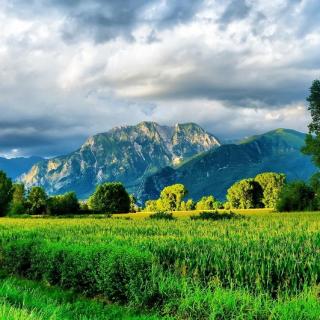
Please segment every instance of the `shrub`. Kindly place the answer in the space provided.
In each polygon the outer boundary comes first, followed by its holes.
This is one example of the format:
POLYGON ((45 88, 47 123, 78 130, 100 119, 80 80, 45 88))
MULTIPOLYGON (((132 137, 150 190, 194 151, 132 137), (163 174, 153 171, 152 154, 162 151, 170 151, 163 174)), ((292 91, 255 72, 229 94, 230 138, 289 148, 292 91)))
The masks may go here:
POLYGON ((240 216, 230 211, 229 213, 225 212, 220 213, 217 211, 213 212, 200 212, 199 215, 195 215, 190 217, 191 220, 216 220, 214 221, 221 220, 236 218, 239 218, 240 216))
POLYGON ((150 219, 161 220, 175 220, 175 218, 174 218, 172 213, 170 212, 159 211, 155 213, 150 215, 149 217, 150 219))
POLYGON ((297 181, 288 184, 283 188, 280 194, 277 202, 276 209, 281 212, 288 211, 286 212, 293 211, 304 211, 313 210, 317 209, 317 203, 314 191, 313 192, 312 188, 302 181, 297 181))

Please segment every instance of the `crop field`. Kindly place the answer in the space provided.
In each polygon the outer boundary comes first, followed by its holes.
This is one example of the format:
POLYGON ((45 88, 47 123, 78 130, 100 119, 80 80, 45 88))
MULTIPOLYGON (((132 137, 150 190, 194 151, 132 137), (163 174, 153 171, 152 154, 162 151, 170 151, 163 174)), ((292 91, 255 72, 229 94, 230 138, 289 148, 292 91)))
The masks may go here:
POLYGON ((4 218, 0 219, 0 262, 1 272, 5 277, 0 284, 0 300, 2 313, 16 311, 17 317, 5 317, 0 312, 0 319, 42 319, 38 317, 32 318, 32 312, 47 314, 46 305, 53 305, 68 309, 45 319, 97 319, 94 313, 88 315, 87 308, 99 309, 99 319, 109 319, 113 308, 124 308, 125 312, 117 314, 113 319, 141 319, 125 310, 138 310, 144 314, 149 314, 148 319, 164 318, 181 319, 320 319, 320 212, 280 214, 274 213, 267 210, 241 211, 241 217, 228 220, 210 221, 192 220, 188 217, 197 213, 183 212, 175 214, 178 219, 170 221, 149 219, 147 212, 127 215, 116 215, 111 218, 75 218, 71 219, 29 218, 24 219, 4 218), (36 294, 42 302, 29 308, 27 303, 17 302, 19 289, 30 303, 26 295, 36 294), (21 281, 25 285, 36 287, 30 291, 22 288, 21 281), (18 317, 26 311, 30 318, 18 317), (16 296, 10 298, 10 291, 16 292, 16 296), (15 288, 5 291, 6 286, 15 288), (81 304, 87 304, 81 310, 81 304), (78 297, 73 300, 69 296, 78 297))

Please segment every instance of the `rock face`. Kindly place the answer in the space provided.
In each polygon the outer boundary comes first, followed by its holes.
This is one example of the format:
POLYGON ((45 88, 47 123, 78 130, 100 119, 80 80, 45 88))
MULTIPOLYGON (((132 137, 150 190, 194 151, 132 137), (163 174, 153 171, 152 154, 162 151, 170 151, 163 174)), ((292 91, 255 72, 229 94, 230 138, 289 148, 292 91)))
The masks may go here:
POLYGON ((246 178, 253 177, 259 173, 271 171, 275 172, 286 173, 288 180, 307 180, 316 170, 309 157, 305 156, 300 152, 301 148, 304 144, 305 134, 293 130, 285 129, 278 129, 261 135, 251 137, 242 141, 238 144, 223 145, 219 147, 204 153, 188 161, 177 168, 167 167, 162 169, 156 173, 146 177, 142 187, 139 191, 138 197, 143 201, 158 198, 160 192, 165 186, 177 183, 181 183, 185 185, 189 192, 188 196, 192 199, 197 200, 204 195, 212 194, 219 199, 224 200, 228 188, 235 182, 241 179, 246 178))
POLYGON ((213 136, 194 123, 178 124, 173 127, 163 126, 153 122, 143 122, 135 126, 117 127, 105 133, 98 134, 89 138, 78 150, 68 155, 54 158, 49 160, 44 160, 33 166, 29 172, 21 176, 20 180, 28 187, 35 185, 43 186, 51 194, 56 194, 74 190, 80 198, 85 198, 92 192, 97 184, 107 181, 121 181, 130 192, 138 192, 140 184, 144 177, 164 167, 177 164, 204 151, 220 146, 219 141, 213 136))

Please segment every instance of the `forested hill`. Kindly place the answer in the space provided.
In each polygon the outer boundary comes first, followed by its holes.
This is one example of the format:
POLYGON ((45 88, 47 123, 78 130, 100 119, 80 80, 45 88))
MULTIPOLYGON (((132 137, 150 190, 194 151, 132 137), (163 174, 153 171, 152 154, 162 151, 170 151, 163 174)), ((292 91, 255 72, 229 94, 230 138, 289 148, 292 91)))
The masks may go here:
POLYGON ((176 183, 181 183, 185 185, 189 191, 189 197, 196 200, 205 195, 212 194, 223 201, 227 190, 234 182, 243 178, 253 177, 258 173, 271 171, 285 173, 289 181, 298 179, 307 180, 316 170, 309 157, 301 154, 300 149, 304 144, 305 134, 293 130, 285 129, 278 129, 261 135, 258 135, 245 139, 238 144, 228 144, 202 154, 176 168, 167 167, 162 169, 158 172, 146 178, 142 189, 139 196, 142 201, 157 198, 161 189, 168 185, 176 183))

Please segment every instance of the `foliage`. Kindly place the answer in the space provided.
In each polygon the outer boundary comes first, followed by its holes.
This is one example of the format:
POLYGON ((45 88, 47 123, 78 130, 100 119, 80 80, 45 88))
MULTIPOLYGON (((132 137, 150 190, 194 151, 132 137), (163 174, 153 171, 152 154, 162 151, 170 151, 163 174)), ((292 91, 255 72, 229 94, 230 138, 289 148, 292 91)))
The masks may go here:
POLYGON ((187 207, 192 209, 193 205, 193 200, 189 199, 186 204, 183 200, 185 196, 186 196, 188 192, 184 185, 180 184, 173 184, 175 185, 168 186, 163 189, 160 194, 160 198, 156 200, 150 200, 146 201, 144 210, 152 212, 159 211, 170 211, 187 210, 187 207))
POLYGON ((302 211, 315 210, 317 207, 317 203, 315 198, 315 194, 311 187, 306 184, 305 182, 301 181, 297 181, 288 184, 283 188, 280 194, 276 207, 278 211, 282 212, 287 211, 285 212, 294 211, 302 211))
POLYGON ((11 179, 6 176, 5 172, 4 172, 0 170, 0 216, 3 216, 7 212, 9 204, 12 198, 12 183, 11 179))
POLYGON ((129 195, 130 199, 130 207, 129 211, 130 213, 134 213, 138 211, 139 211, 139 206, 137 204, 137 200, 134 195, 131 194, 129 195))
POLYGON ((45 191, 42 187, 37 186, 33 186, 29 191, 27 198, 26 204, 28 213, 32 215, 38 215, 45 214, 49 211, 46 209, 48 209, 47 205, 48 197, 45 191))
POLYGON ((98 186, 92 196, 90 197, 88 202, 89 208, 97 212, 121 213, 125 213, 129 212, 130 208, 130 198, 127 192, 122 184, 118 182, 114 182, 110 183, 105 183, 98 186))
POLYGON ((160 194, 161 206, 163 210, 171 211, 175 211, 180 209, 182 201, 187 194, 188 192, 183 184, 174 184, 174 185, 168 186, 163 189, 160 194))
POLYGON ((271 172, 266 172, 258 175, 254 178, 255 181, 259 183, 262 189, 263 193, 262 202, 265 208, 275 208, 280 193, 285 183, 286 178, 284 174, 282 174, 271 172))
POLYGON ((160 220, 175 220, 175 218, 174 218, 172 213, 171 212, 157 211, 159 212, 155 212, 155 213, 150 215, 149 218, 149 219, 160 220))
POLYGON ((194 210, 196 205, 194 201, 191 199, 186 200, 188 201, 182 201, 180 206, 180 210, 183 211, 190 211, 194 210))
POLYGON ((230 204, 231 208, 247 209, 252 208, 257 208, 262 207, 262 203, 263 191, 259 183, 252 179, 245 179, 241 180, 230 187, 227 192, 227 199, 230 204))
POLYGON ((10 204, 9 215, 21 215, 26 213, 27 209, 26 207, 25 190, 24 184, 17 183, 12 185, 12 199, 10 204))
POLYGON ((308 125, 309 133, 306 137, 305 141, 305 145, 302 149, 302 152, 307 155, 311 155, 314 162, 317 166, 320 166, 320 80, 314 80, 310 89, 310 94, 307 99, 309 103, 308 110, 310 110, 312 122, 308 125))
POLYGON ((230 211, 229 213, 227 212, 219 212, 217 211, 211 212, 203 211, 205 212, 200 212, 199 215, 190 216, 191 220, 215 220, 213 221, 222 220, 227 220, 240 217, 240 215, 236 215, 236 214, 230 211))
POLYGON ((197 203, 196 206, 196 210, 213 210, 222 208, 222 203, 216 199, 211 195, 212 196, 205 196, 200 199, 197 203))
POLYGON ((79 212, 80 208, 78 200, 76 194, 73 192, 69 192, 62 195, 60 195, 54 196, 49 198, 48 203, 49 213, 53 215, 59 215, 76 214, 79 212))
POLYGON ((0 319, 5 320, 93 320, 109 320, 120 319, 143 320, 155 320, 160 318, 152 315, 140 315, 140 313, 125 307, 106 303, 97 299, 88 299, 83 297, 72 291, 46 285, 38 282, 10 277, 4 279, 0 278, 0 319))

